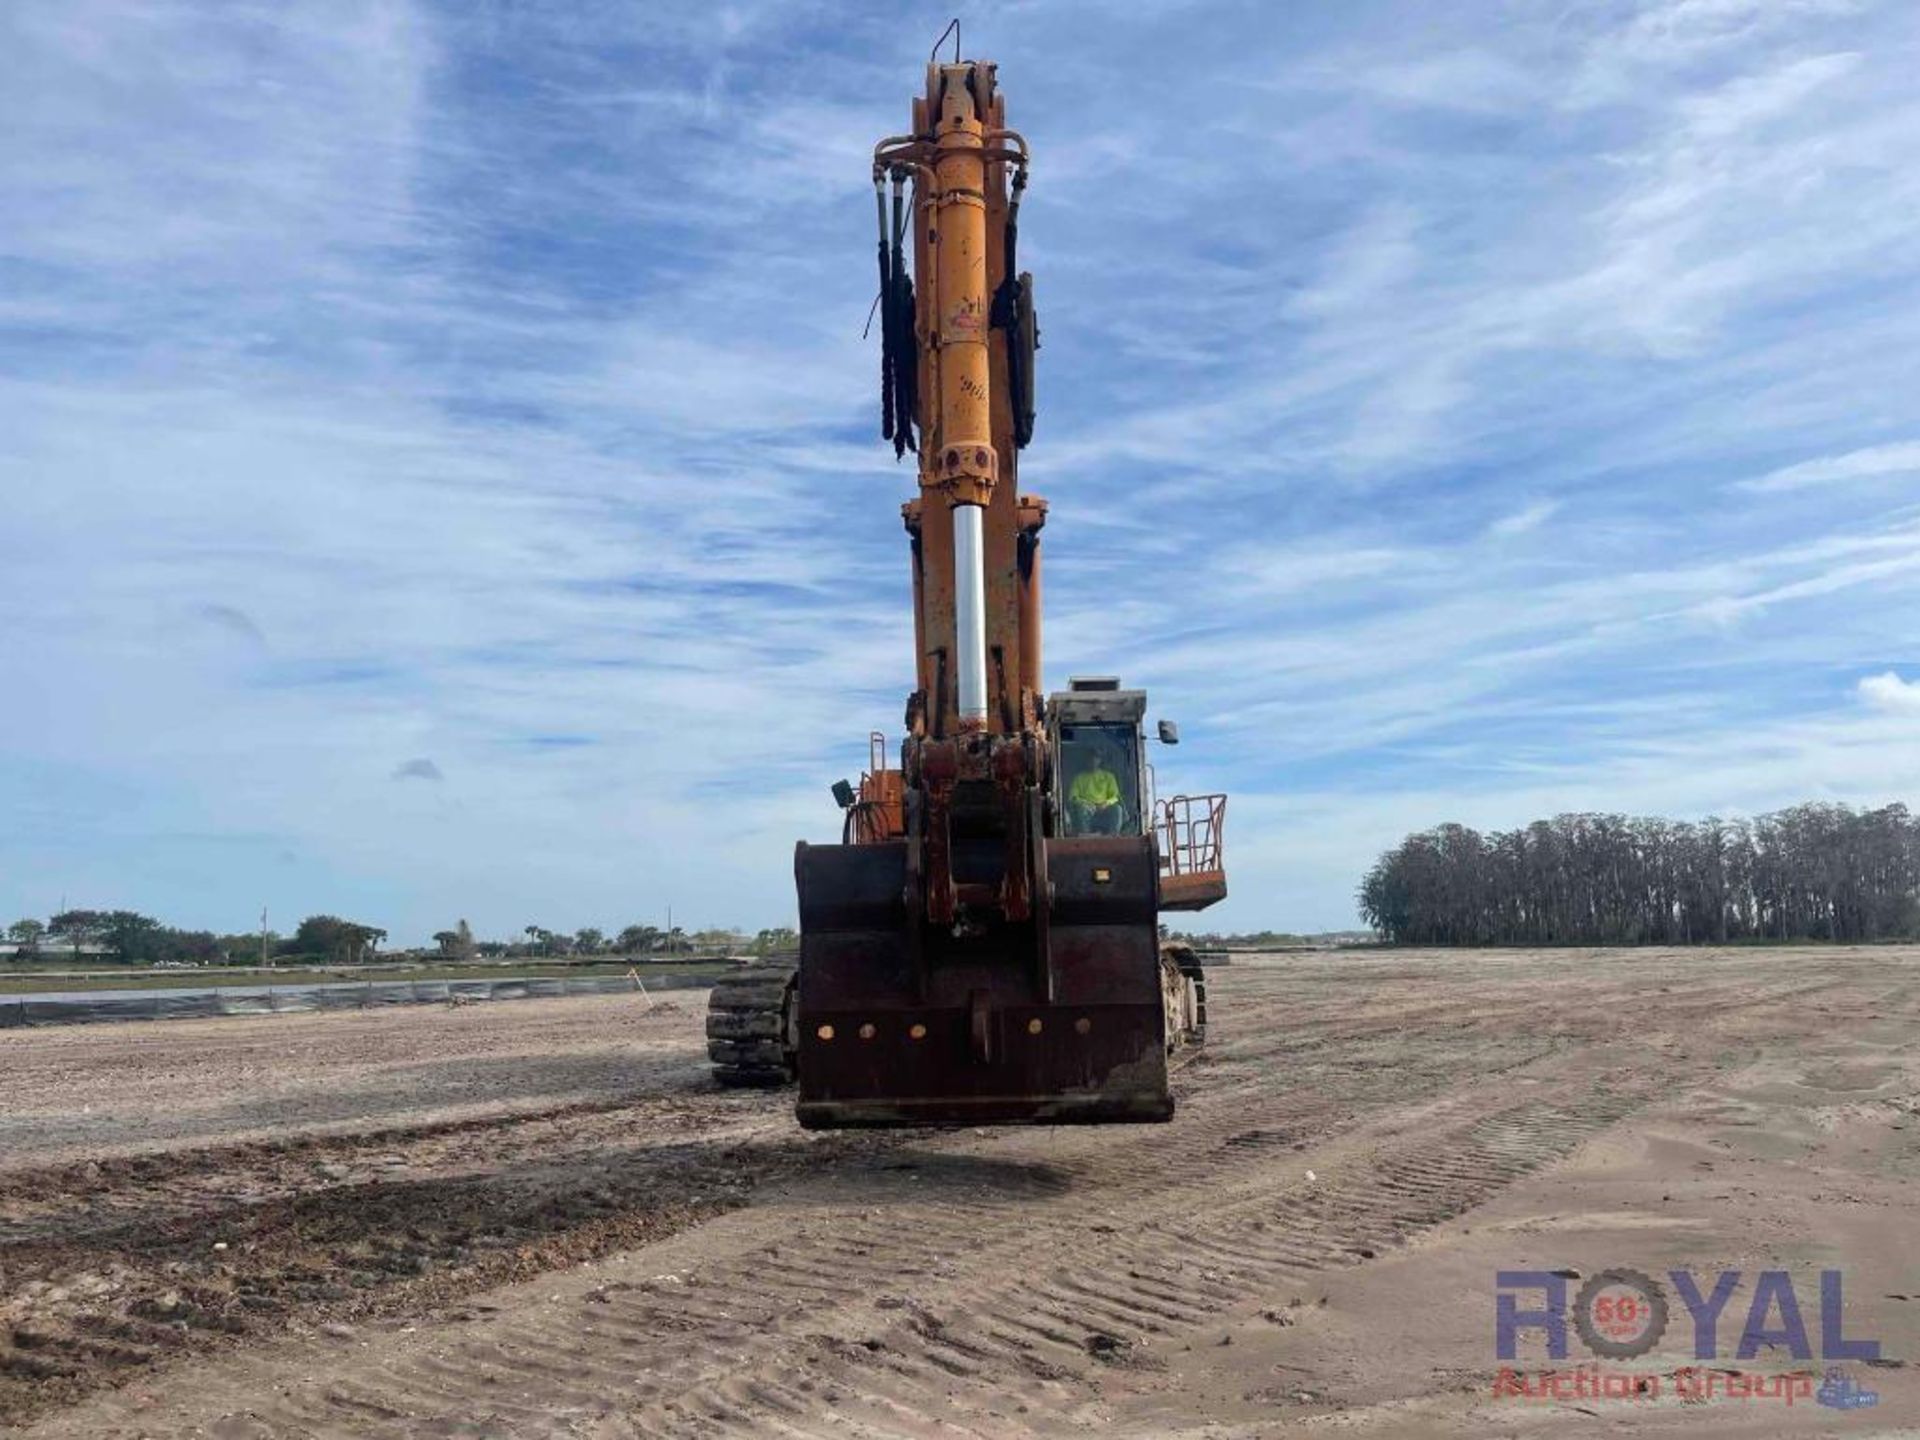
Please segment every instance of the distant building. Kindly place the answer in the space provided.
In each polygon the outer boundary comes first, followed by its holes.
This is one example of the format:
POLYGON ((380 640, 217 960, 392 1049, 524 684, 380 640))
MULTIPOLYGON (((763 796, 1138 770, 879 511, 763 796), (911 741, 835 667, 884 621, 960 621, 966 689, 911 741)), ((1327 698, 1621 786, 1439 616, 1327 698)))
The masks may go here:
POLYGON ((99 943, 78 943, 63 937, 43 937, 31 945, 8 941, 0 941, 0 959, 18 958, 22 953, 38 958, 64 958, 68 959, 110 957, 113 952, 109 946, 99 943))

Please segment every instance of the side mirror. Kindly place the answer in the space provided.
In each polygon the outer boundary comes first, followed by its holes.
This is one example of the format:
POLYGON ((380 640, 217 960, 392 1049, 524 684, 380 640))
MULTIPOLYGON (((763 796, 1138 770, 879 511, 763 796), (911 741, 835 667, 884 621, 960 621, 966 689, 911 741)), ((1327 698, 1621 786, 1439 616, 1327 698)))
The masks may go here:
POLYGON ((855 803, 855 792, 853 787, 845 778, 835 782, 831 788, 831 792, 838 806, 843 809, 850 809, 855 803))
POLYGON ((1163 719, 1158 722, 1157 728, 1159 740, 1165 744, 1171 745, 1179 743, 1179 732, 1177 724, 1172 721, 1163 719))

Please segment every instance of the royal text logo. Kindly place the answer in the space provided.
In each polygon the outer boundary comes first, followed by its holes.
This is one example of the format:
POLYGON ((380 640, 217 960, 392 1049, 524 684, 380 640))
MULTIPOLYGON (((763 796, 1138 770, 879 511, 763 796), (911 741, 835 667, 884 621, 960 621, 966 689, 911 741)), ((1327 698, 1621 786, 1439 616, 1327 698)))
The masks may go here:
MULTIPOLYGON (((1543 1335, 1548 1359, 1567 1359, 1572 1329, 1591 1353, 1610 1360, 1642 1356, 1659 1343, 1673 1315, 1664 1286, 1639 1271, 1612 1268, 1588 1278, 1576 1293, 1569 1294, 1573 1271, 1499 1271, 1496 1276, 1496 1352, 1502 1361, 1517 1358, 1520 1334, 1531 1329, 1543 1335)), ((1781 1351, 1799 1361, 1879 1360, 1879 1342, 1844 1335, 1844 1280, 1837 1269, 1819 1272, 1816 1304, 1804 1304, 1789 1271, 1757 1271, 1743 1307, 1733 1304, 1745 1277, 1740 1270, 1719 1271, 1708 1284, 1689 1270, 1671 1270, 1665 1275, 1691 1326, 1692 1355, 1698 1360, 1721 1357, 1723 1327, 1735 1316, 1740 1324, 1732 1359, 1751 1360, 1766 1350, 1781 1351), (1817 1350, 1806 1318, 1811 1312, 1817 1323, 1817 1350)))
POLYGON ((1666 1373, 1614 1370, 1599 1362, 1636 1358, 1651 1352, 1678 1318, 1690 1324, 1693 1359, 1715 1361, 1738 1325, 1731 1360, 1790 1358, 1796 1362, 1857 1360, 1871 1364, 1880 1362, 1879 1342, 1845 1334, 1844 1281, 1840 1271, 1822 1271, 1805 1301, 1788 1271, 1755 1271, 1743 1292, 1744 1272, 1721 1270, 1709 1282, 1689 1270, 1667 1271, 1665 1286, 1640 1271, 1613 1267, 1587 1278, 1573 1292, 1576 1271, 1503 1271, 1496 1273, 1496 1350, 1500 1361, 1516 1360, 1523 1333, 1537 1332, 1549 1361, 1567 1360, 1573 1334, 1597 1361, 1530 1374, 1503 1364, 1493 1384, 1496 1397, 1560 1401, 1575 1399, 1655 1400, 1669 1390, 1687 1401, 1772 1401, 1790 1406, 1808 1399, 1835 1410, 1875 1406, 1879 1396, 1836 1365, 1828 1367, 1817 1388, 1810 1368, 1775 1375, 1691 1364, 1666 1373))

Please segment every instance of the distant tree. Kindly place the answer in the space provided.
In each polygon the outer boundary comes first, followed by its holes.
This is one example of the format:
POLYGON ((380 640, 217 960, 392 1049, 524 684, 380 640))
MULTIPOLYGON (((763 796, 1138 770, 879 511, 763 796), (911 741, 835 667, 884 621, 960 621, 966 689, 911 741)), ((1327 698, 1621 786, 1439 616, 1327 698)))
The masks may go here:
POLYGON ((605 936, 601 930, 591 927, 579 929, 574 938, 574 948, 577 953, 587 955, 598 954, 605 946, 605 936))
POLYGON ((103 943, 109 920, 108 913, 92 910, 77 909, 64 911, 50 917, 47 927, 47 936, 59 939, 74 947, 103 943))
POLYGON ((565 955, 573 944, 569 937, 537 925, 530 925, 524 928, 528 938, 528 953, 543 956, 565 955))
POLYGON ((632 924, 622 930, 616 940, 616 946, 621 953, 630 955, 649 953, 658 948, 662 938, 661 932, 652 925, 632 924))
POLYGON ((463 917, 454 929, 435 932, 433 938, 442 956, 462 960, 471 960, 475 954, 475 944, 469 924, 463 917))
POLYGON ((291 943, 294 953, 322 956, 331 963, 354 964, 370 958, 387 935, 385 929, 351 922, 332 915, 316 915, 305 918, 297 929, 291 943))
POLYGON ((131 964, 149 963, 156 957, 154 939, 162 927, 158 921, 131 911, 68 910, 51 917, 48 926, 49 933, 64 940, 77 949, 83 946, 102 946, 118 960, 131 964))
POLYGON ((20 946, 23 953, 32 953, 37 950, 40 941, 47 931, 46 925, 36 919, 22 918, 8 926, 8 938, 20 946))
POLYGON ((354 963, 357 953, 357 925, 340 917, 323 915, 305 918, 297 927, 293 938, 296 946, 302 953, 319 955, 330 963, 354 963))
POLYGON ((145 965, 172 958, 166 930, 157 919, 127 909, 107 913, 101 928, 101 937, 117 961, 132 965, 145 965))
POLYGON ((149 916, 129 910, 101 911, 69 910, 50 918, 47 931, 77 947, 97 946, 106 950, 118 963, 135 966, 166 964, 208 963, 221 957, 220 941, 210 932, 172 928, 149 916))
POLYGON ((798 932, 788 927, 776 927, 759 930, 749 946, 754 953, 763 955, 797 949, 799 942, 798 932))
MULTIPOLYGON (((215 937, 214 946, 219 962, 229 965, 251 965, 259 963, 262 955, 262 938, 260 932, 238 932, 215 937)), ((268 931, 266 952, 269 956, 275 953, 281 938, 268 931)))

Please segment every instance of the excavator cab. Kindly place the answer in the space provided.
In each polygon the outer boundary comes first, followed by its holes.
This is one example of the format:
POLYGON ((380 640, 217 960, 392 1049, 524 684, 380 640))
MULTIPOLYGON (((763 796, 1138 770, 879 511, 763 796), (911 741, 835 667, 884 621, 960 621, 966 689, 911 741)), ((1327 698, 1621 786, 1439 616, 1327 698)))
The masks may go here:
POLYGON ((1048 728, 1056 761, 1055 813, 1060 819, 1060 834, 1071 837, 1100 834, 1148 834, 1148 768, 1144 759, 1141 728, 1146 702, 1145 692, 1120 690, 1118 679, 1075 677, 1068 692, 1049 697, 1048 728))
MULTIPOLYGON (((1226 897, 1226 883, 1221 847, 1226 796, 1217 794, 1194 797, 1179 794, 1162 801, 1154 793, 1154 767, 1148 762, 1142 724, 1147 704, 1145 691, 1123 689, 1113 677, 1073 677, 1068 691, 1050 696, 1047 708, 1048 731, 1057 761, 1053 804, 1061 835, 1069 837, 1097 834, 1149 835, 1155 843, 1160 884, 1159 905, 1162 910, 1199 910, 1226 897), (1075 798, 1075 784, 1098 767, 1114 775, 1116 799, 1108 808, 1075 798)), ((1163 744, 1178 743, 1177 726, 1162 720, 1157 731, 1163 744)), ((1082 785, 1082 792, 1107 788, 1100 782, 1082 785)))

